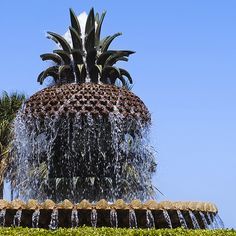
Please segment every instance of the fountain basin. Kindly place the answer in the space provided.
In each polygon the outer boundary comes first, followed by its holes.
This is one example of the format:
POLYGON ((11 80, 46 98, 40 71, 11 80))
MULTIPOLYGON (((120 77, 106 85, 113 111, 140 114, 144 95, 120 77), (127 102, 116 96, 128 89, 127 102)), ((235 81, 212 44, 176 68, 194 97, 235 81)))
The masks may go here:
POLYGON ((84 200, 77 204, 73 204, 67 200, 61 203, 57 204, 50 200, 47 200, 40 204, 33 200, 29 200, 27 204, 19 200, 8 202, 4 200, 0 200, 0 225, 7 227, 13 226, 32 227, 51 229, 55 229, 59 227, 67 228, 84 226, 101 227, 139 228, 174 228, 181 227, 189 229, 211 229, 224 228, 223 223, 219 217, 217 208, 213 203, 199 202, 171 202, 167 201, 158 203, 154 200, 150 200, 144 203, 138 200, 134 200, 128 204, 120 199, 113 203, 108 203, 104 199, 94 204, 84 200))

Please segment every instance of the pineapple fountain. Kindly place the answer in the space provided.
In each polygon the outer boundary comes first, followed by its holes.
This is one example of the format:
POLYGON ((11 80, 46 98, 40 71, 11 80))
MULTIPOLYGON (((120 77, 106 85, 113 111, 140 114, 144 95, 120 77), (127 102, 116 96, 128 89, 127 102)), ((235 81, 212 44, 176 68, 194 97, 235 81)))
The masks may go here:
POLYGON ((219 217, 217 208, 214 204, 197 202, 157 202, 153 200, 155 192, 151 180, 156 168, 154 153, 147 139, 151 121, 150 113, 142 100, 130 91, 131 77, 127 71, 114 65, 120 61, 127 61, 133 51, 108 49, 111 43, 120 33, 100 39, 101 27, 105 16, 105 12, 95 15, 91 8, 85 24, 81 24, 74 11, 70 9, 71 25, 67 34, 67 38, 52 32, 48 32, 48 37, 57 43, 58 48, 51 53, 41 54, 42 60, 52 60, 51 66, 39 74, 38 81, 41 85, 47 77, 51 76, 53 80, 50 86, 36 93, 27 100, 16 118, 14 125, 14 137, 12 154, 13 158, 9 171, 8 178, 13 181, 16 199, 11 202, 0 200, 0 226, 15 226, 40 227, 54 229, 59 227, 96 226, 143 228, 172 228, 181 226, 185 228, 220 228, 224 225, 219 217))

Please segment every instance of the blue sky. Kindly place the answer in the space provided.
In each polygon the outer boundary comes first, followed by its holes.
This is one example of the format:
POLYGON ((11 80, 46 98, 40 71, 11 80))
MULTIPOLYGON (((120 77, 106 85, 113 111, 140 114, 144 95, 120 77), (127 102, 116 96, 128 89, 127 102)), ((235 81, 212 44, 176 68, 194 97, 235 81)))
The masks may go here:
POLYGON ((0 16, 1 42, 0 47, 0 62, 1 66, 0 91, 21 91, 31 95, 42 88, 36 81, 37 76, 48 64, 40 60, 39 55, 53 50, 55 46, 51 41, 45 38, 45 32, 49 30, 62 34, 66 32, 69 22, 68 8, 72 7, 76 12, 89 11, 92 5, 98 13, 105 9, 107 13, 103 26, 103 36, 121 31, 123 35, 112 44, 112 48, 133 50, 137 51, 124 66, 131 74, 135 82, 133 90, 147 105, 152 115, 153 124, 152 135, 152 142, 157 151, 158 168, 154 180, 155 185, 163 192, 165 196, 158 196, 158 200, 189 200, 210 201, 217 204, 219 212, 227 227, 236 227, 236 183, 236 82, 236 1, 212 0, 157 0, 143 1, 73 0, 9 1, 1 1, 0 16))

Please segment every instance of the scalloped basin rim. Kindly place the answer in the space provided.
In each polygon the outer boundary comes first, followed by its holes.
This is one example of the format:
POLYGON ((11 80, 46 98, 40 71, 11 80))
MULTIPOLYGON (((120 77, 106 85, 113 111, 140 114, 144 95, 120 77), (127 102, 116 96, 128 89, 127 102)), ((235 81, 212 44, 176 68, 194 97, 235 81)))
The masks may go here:
POLYGON ((143 210, 147 209, 154 210, 172 210, 193 211, 197 211, 217 213, 218 210, 215 204, 208 202, 181 201, 166 201, 158 202, 154 200, 150 200, 143 203, 139 200, 134 200, 129 203, 125 203, 122 199, 120 199, 113 203, 109 202, 103 199, 95 203, 91 203, 87 200, 83 200, 79 203, 74 204, 67 199, 60 203, 56 203, 49 199, 42 203, 38 203, 37 200, 31 199, 26 203, 18 199, 16 199, 11 202, 9 202, 3 199, 0 199, 0 209, 56 209, 89 209, 138 209, 143 210))

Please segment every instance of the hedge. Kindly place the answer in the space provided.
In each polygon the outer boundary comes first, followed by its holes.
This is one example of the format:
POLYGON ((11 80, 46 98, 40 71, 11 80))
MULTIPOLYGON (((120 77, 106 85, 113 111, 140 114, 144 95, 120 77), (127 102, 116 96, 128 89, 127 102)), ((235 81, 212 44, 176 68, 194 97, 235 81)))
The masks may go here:
POLYGON ((44 229, 22 228, 16 228, 11 227, 7 228, 0 228, 0 235, 7 235, 28 236, 26 235, 35 236, 44 236, 46 235, 63 236, 108 236, 112 235, 121 236, 125 235, 132 236, 190 236, 236 236, 236 231, 232 229, 233 230, 188 230, 180 228, 174 229, 149 229, 151 230, 145 229, 124 229, 120 228, 116 229, 112 228, 99 228, 83 227, 70 229, 60 228, 53 231, 44 229))

